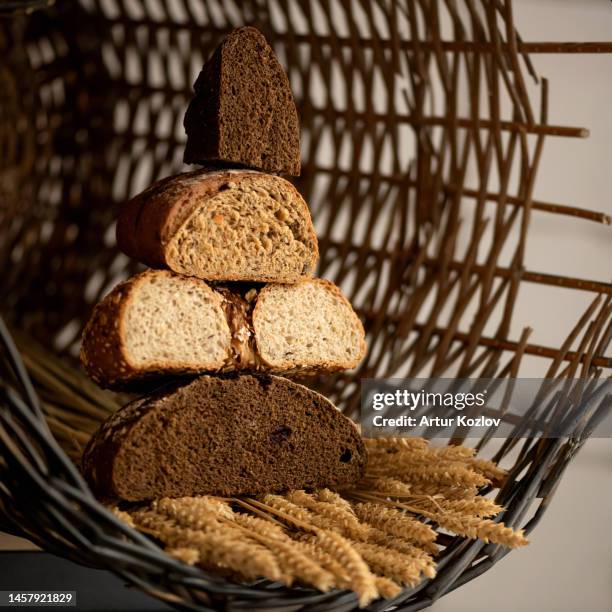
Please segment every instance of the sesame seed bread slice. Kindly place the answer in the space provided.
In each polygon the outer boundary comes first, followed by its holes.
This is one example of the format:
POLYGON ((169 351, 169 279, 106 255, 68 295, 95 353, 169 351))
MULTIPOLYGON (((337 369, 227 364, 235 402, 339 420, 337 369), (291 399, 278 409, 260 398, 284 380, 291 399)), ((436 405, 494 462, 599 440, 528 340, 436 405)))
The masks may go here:
POLYGON ((105 500, 145 501, 159 498, 204 495, 234 496, 281 492, 290 489, 333 487, 351 484, 363 477, 366 461, 366 451, 355 424, 342 414, 323 396, 301 385, 280 377, 264 375, 242 375, 229 378, 206 376, 129 404, 112 415, 93 436, 84 453, 82 461, 83 472, 95 494, 105 500))
POLYGON ((363 326, 347 300, 333 283, 319 279, 307 279, 293 285, 271 284, 256 288, 242 285, 210 285, 201 280, 177 275, 165 270, 147 270, 118 286, 97 305, 83 333, 81 352, 81 360, 89 375, 102 387, 127 388, 140 381, 183 373, 224 372, 244 370, 307 374, 336 371, 356 367, 366 351, 363 326))
POLYGON ((117 241, 119 248, 129 256, 153 268, 168 268, 178 273, 207 280, 267 282, 294 282, 313 274, 318 258, 318 245, 308 206, 294 186, 284 179, 254 171, 212 171, 203 170, 171 177, 158 182, 125 204, 120 211, 117 226, 117 241))

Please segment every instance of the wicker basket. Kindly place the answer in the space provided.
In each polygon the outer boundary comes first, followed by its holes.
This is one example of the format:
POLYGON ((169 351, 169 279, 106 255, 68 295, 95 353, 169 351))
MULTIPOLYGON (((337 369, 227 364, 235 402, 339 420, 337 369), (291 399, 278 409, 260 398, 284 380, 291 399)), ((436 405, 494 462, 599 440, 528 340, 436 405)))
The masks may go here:
MULTIPOLYGON (((610 398, 594 396, 603 369, 612 367, 606 352, 612 331, 611 285, 605 283, 532 272, 523 266, 531 213, 610 223, 606 215, 532 199, 538 165, 547 136, 584 137, 584 129, 547 124, 547 81, 538 82, 527 52, 579 52, 587 46, 522 42, 514 29, 511 0, 283 1, 159 0, 155 2, 82 0, 78 3, 64 1, 28 14, 6 14, 0 24, 0 240, 2 308, 5 319, 55 353, 62 369, 74 361, 80 331, 94 301, 135 268, 114 246, 114 221, 119 203, 158 178, 182 170, 183 116, 197 70, 223 36, 234 27, 253 23, 266 34, 288 70, 303 125, 303 174, 296 184, 311 206, 322 249, 319 273, 341 285, 366 323, 370 351, 359 371, 319 380, 317 385, 352 416, 359 406, 359 378, 411 375, 517 376, 524 354, 550 360, 547 378, 567 378, 569 391, 586 405, 595 397, 598 407, 566 427, 566 439, 509 439, 495 455, 512 461, 510 478, 499 494, 505 524, 533 529, 543 513, 565 467, 610 407, 610 398), (517 291, 529 291, 534 284, 592 292, 578 322, 558 348, 529 344, 527 329, 517 339, 509 336, 517 291), (461 246, 462 218, 468 227, 466 248, 461 246)), ((280 587, 266 581, 244 586, 189 567, 166 556, 154 543, 117 521, 93 497, 55 438, 70 425, 44 409, 4 325, 0 421, 0 507, 4 529, 27 537, 49 551, 87 565, 108 568, 150 594, 184 609, 271 608, 349 611, 357 606, 355 594, 280 587)), ((443 550, 436 579, 404 591, 396 600, 371 604, 371 609, 419 610, 492 567, 507 551, 457 537, 443 550)), ((61 414, 96 423, 101 415, 81 413, 76 382, 74 405, 62 406, 61 414)), ((28 362, 41 394, 44 377, 28 362)))

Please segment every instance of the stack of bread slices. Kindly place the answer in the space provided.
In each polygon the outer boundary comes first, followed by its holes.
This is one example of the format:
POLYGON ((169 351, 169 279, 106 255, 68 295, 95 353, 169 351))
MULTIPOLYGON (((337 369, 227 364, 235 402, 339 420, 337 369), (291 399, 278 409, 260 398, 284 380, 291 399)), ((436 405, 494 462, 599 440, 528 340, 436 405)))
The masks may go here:
POLYGON ((282 376, 338 371, 357 366, 365 353, 364 329, 348 301, 333 283, 312 277, 318 258, 318 246, 308 206, 292 184, 280 176, 300 174, 299 121, 287 77, 264 37, 255 28, 242 28, 230 34, 205 65, 195 84, 195 95, 184 118, 188 139, 184 161, 204 165, 203 169, 162 180, 122 206, 117 225, 117 243, 124 252, 150 268, 119 285, 96 306, 83 334, 81 360, 90 376, 102 387, 127 390, 164 386, 117 411, 94 435, 83 457, 83 470, 95 492, 102 498, 135 501, 203 494, 230 496, 347 484, 361 478, 365 464, 365 451, 355 425, 322 396, 282 376))

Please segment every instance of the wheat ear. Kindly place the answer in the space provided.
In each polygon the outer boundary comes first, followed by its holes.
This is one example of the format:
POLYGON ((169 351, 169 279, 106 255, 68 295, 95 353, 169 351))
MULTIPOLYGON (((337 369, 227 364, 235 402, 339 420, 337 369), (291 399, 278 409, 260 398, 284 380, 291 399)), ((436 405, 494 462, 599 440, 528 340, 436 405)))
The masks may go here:
MULTIPOLYGON (((481 487, 491 483, 483 475, 472 470, 459 463, 455 463, 446 465, 415 465, 409 463, 399 466, 387 466, 381 469, 380 475, 396 477, 410 484, 435 483, 442 486, 481 487)), ((373 469, 370 473, 374 474, 377 472, 373 469)))
POLYGON ((190 546, 185 547, 169 547, 164 550, 170 556, 188 565, 193 565, 197 564, 200 560, 200 554, 198 550, 190 546))
POLYGON ((422 449, 426 449, 428 446, 428 442, 422 438, 406 438, 390 437, 376 439, 364 438, 363 441, 368 453, 374 453, 378 451, 397 452, 403 449, 411 450, 422 449))
POLYGON ((143 521, 138 528, 144 528, 162 542, 168 549, 195 549, 199 555, 198 562, 229 569, 246 579, 254 579, 264 576, 272 580, 281 580, 282 573, 274 554, 267 548, 246 537, 240 528, 226 526, 222 529, 205 532, 181 526, 165 515, 152 511, 137 514, 143 521))
POLYGON ((449 512, 462 515, 483 518, 495 516, 501 512, 503 508, 490 499, 483 497, 475 497, 471 499, 448 500, 440 496, 440 498, 432 497, 413 502, 414 506, 423 508, 432 511, 449 512))
POLYGON ((354 505, 354 510, 360 520, 383 531, 389 535, 393 535, 417 542, 433 542, 437 536, 436 532, 429 526, 400 510, 390 508, 374 503, 358 503, 354 505))
POLYGON ((512 548, 516 548, 528 544, 528 540, 524 536, 523 530, 516 531, 502 523, 496 523, 489 519, 467 516, 449 512, 447 513, 428 513, 431 519, 435 521, 442 527, 459 535, 474 539, 478 538, 486 542, 490 542, 512 548))
POLYGON ((379 593, 380 597, 387 599, 395 597, 402 591, 402 587, 396 582, 391 579, 384 576, 378 576, 378 574, 375 578, 376 587, 379 593))
POLYGON ((412 586, 416 586, 420 582, 420 578, 423 565, 421 561, 400 553, 372 543, 356 542, 352 544, 367 564, 371 571, 389 578, 398 582, 412 586))
POLYGON ((507 475, 507 471, 499 467, 492 461, 485 459, 477 458, 473 458, 466 462, 467 466, 473 470, 481 474, 495 485, 498 486, 505 481, 507 475))
POLYGON ((316 516, 312 518, 313 522, 324 528, 331 527, 343 534, 351 538, 360 538, 367 537, 368 527, 361 524, 352 509, 347 509, 345 505, 334 502, 319 501, 312 495, 310 495, 300 490, 287 493, 286 498, 290 502, 307 509, 315 515, 322 517, 324 521, 316 518, 316 516))
POLYGON ((376 586, 376 579, 362 557, 356 549, 354 543, 350 542, 339 534, 332 531, 320 530, 316 533, 314 542, 323 550, 332 556, 346 569, 352 589, 357 593, 359 600, 359 606, 364 607, 379 596, 376 586))

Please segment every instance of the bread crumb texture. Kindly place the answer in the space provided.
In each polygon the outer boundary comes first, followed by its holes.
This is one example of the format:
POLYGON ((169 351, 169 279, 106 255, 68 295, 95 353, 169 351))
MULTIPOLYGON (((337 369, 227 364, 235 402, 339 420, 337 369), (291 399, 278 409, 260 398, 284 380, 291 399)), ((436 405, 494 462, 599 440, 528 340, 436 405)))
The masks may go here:
POLYGON ((324 364, 328 369, 348 369, 358 365, 365 353, 365 338, 363 326, 348 301, 332 282, 317 279, 292 285, 271 285, 261 290, 253 317, 253 323, 258 351, 262 359, 272 367, 289 368, 297 364, 307 367, 320 367, 324 364))
POLYGON ((203 197, 188 218, 169 241, 166 250, 166 260, 169 267, 176 272, 209 280, 246 280, 294 282, 304 276, 312 274, 318 258, 318 247, 307 205, 292 185, 283 179, 257 174, 247 174, 236 180, 229 180, 220 186, 216 195, 203 197))
POLYGON ((84 473, 99 496, 134 501, 202 494, 229 496, 281 491, 294 488, 334 486, 355 482, 362 476, 365 465, 365 451, 355 425, 321 395, 301 385, 279 377, 243 375, 229 378, 203 376, 189 383, 129 405, 112 416, 92 439, 83 457, 84 473))
POLYGON ((81 358, 88 373, 102 386, 125 388, 156 377, 180 374, 212 372, 257 371, 305 375, 356 367, 365 353, 365 337, 362 325, 350 304, 334 284, 320 279, 304 280, 294 285, 276 284, 254 287, 239 285, 210 285, 200 279, 178 275, 166 270, 148 270, 118 286, 96 307, 83 335, 81 358))
POLYGON ((300 149, 299 118, 287 76, 272 49, 261 32, 252 27, 244 27, 235 30, 224 40, 204 66, 194 85, 195 93, 186 113, 184 123, 187 134, 187 141, 184 158, 186 163, 203 164, 211 162, 226 162, 261 169, 267 172, 298 176, 300 172, 300 149))

